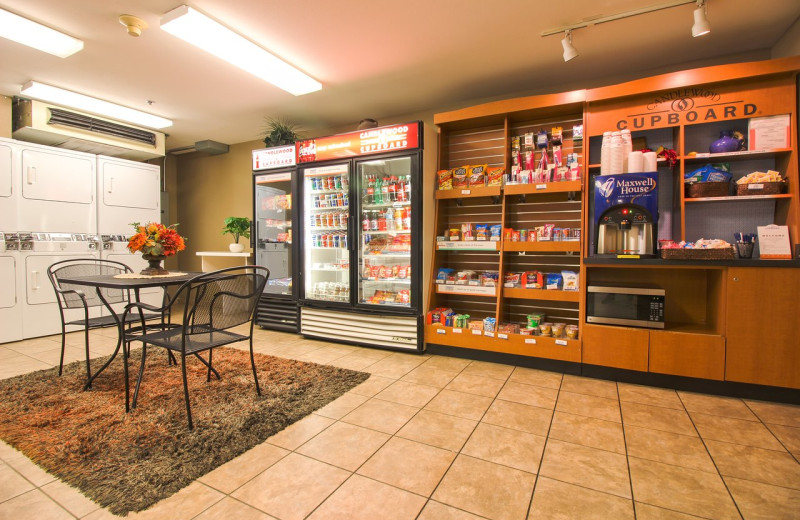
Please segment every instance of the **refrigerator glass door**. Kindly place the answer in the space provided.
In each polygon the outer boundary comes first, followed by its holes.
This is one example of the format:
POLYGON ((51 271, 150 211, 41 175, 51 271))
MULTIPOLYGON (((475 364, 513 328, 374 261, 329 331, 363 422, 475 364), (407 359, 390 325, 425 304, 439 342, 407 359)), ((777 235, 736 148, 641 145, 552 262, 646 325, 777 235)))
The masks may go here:
POLYGON ((303 173, 304 214, 302 224, 304 228, 304 263, 305 299, 312 300, 350 303, 350 253, 348 245, 349 193, 350 172, 348 163, 305 169, 303 173))
POLYGON ((267 267, 271 272, 264 290, 265 294, 292 295, 292 194, 291 173, 274 173, 255 176, 255 205, 256 211, 255 240, 256 264, 267 267))
POLYGON ((410 308, 411 304, 411 228, 412 188, 412 160, 411 156, 361 162, 357 166, 357 178, 359 185, 361 215, 358 236, 358 260, 360 272, 358 279, 358 302, 384 307, 410 308))

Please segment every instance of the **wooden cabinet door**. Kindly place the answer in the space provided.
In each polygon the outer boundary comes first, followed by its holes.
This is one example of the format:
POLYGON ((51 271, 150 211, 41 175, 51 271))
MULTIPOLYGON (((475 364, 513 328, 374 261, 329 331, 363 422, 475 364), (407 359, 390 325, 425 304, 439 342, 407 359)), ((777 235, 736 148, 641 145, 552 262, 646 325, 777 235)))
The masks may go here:
POLYGON ((649 331, 645 329, 640 329, 618 326, 596 325, 585 323, 582 327, 582 363, 617 368, 646 372, 648 368, 648 357, 649 331))
POLYGON ((800 269, 782 268, 729 268, 727 284, 726 329, 727 348, 725 380, 783 387, 800 388, 800 299, 800 269))
POLYGON ((684 333, 658 330, 650 332, 649 359, 649 371, 651 372, 706 379, 723 380, 725 365, 725 338, 717 335, 684 333))

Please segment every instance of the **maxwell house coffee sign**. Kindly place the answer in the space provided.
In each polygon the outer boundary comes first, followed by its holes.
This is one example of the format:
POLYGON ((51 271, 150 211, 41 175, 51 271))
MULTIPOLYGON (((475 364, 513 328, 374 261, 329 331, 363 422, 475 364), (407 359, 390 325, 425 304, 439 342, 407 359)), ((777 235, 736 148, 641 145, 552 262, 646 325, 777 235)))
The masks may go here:
POLYGON ((618 130, 629 129, 633 131, 679 125, 702 123, 751 117, 757 114, 759 108, 756 103, 745 100, 735 93, 724 94, 703 87, 685 87, 655 94, 644 106, 632 107, 629 113, 618 119, 615 126, 618 130))
POLYGON ((609 208, 620 205, 633 204, 643 207, 649 212, 655 222, 658 216, 658 197, 657 190, 658 172, 648 172, 646 173, 631 173, 627 174, 599 176, 595 177, 594 201, 595 205, 594 213, 596 218, 604 214, 609 208))
POLYGON ((407 124, 366 129, 360 131, 332 136, 300 141, 297 144, 297 159, 298 163, 347 158, 364 155, 414 149, 420 146, 420 122, 415 122, 407 124))

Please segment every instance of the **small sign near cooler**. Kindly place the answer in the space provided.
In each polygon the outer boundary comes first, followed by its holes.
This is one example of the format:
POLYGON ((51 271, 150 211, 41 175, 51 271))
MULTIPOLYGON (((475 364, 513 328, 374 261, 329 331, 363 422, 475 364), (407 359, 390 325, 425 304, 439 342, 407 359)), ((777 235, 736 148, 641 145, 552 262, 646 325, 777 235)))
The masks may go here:
POLYGON ((254 150, 252 152, 252 165, 253 171, 259 171, 292 166, 296 165, 296 158, 295 145, 287 145, 285 146, 276 147, 254 150))

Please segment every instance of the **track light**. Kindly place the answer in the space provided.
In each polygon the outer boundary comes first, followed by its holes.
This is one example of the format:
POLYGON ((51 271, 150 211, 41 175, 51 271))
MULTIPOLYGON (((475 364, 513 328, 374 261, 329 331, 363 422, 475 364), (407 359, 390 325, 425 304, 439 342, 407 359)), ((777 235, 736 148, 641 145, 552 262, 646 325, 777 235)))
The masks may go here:
POLYGON ((561 42, 563 49, 563 58, 564 62, 568 62, 578 56, 579 54, 575 47, 573 46, 572 41, 572 35, 571 30, 565 30, 565 35, 561 42))
POLYGON ((707 9, 705 0, 697 0, 698 7, 694 10, 694 23, 692 27, 692 33, 693 37, 701 36, 710 33, 711 30, 709 22, 706 17, 707 13, 707 9))

